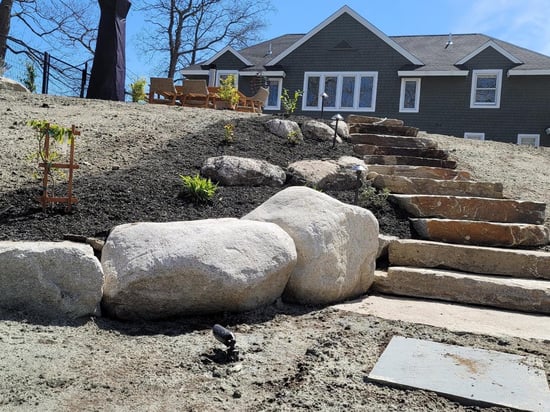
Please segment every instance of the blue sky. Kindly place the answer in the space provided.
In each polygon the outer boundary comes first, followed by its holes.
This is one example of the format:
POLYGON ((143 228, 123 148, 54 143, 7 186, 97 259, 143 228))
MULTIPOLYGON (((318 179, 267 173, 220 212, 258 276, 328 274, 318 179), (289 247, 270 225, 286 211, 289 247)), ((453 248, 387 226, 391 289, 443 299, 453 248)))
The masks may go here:
MULTIPOLYGON (((344 5, 348 5, 387 35, 443 34, 454 33, 483 33, 550 56, 550 2, 546 0, 408 0, 272 0, 276 10, 267 17, 269 24, 267 28, 262 34, 263 40, 290 33, 306 33, 344 5)), ((128 19, 128 50, 127 61, 128 75, 130 79, 141 76, 148 77, 147 63, 138 59, 131 45, 133 33, 140 31, 139 14, 130 12, 128 19)))

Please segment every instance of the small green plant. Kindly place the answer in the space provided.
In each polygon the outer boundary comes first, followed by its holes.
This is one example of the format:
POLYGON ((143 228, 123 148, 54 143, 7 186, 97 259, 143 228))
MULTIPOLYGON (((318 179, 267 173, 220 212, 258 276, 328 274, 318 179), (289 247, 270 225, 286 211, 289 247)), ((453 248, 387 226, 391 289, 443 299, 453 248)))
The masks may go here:
POLYGON ((290 97, 289 92, 286 88, 284 88, 281 97, 281 103, 284 109, 287 116, 293 114, 297 107, 297 103, 299 98, 303 95, 303 91, 299 90, 295 91, 292 97, 290 97))
POLYGON ((132 102, 146 101, 145 87, 146 83, 146 79, 144 78, 139 78, 134 82, 130 84, 130 91, 132 102))
POLYGON ((34 66, 32 62, 27 61, 25 65, 25 77, 21 80, 25 86, 31 93, 35 93, 36 91, 36 74, 34 66))
POLYGON ((183 187, 180 194, 181 197, 190 199, 193 203, 206 203, 212 199, 217 189, 217 184, 213 183, 210 178, 203 178, 198 174, 194 176, 180 175, 182 181, 183 187))
POLYGON ((227 144, 231 144, 234 142, 235 136, 235 125, 231 123, 229 123, 224 125, 224 132, 223 143, 227 144))
POLYGON ((369 209, 382 209, 386 206, 390 192, 386 187, 380 191, 371 185, 367 185, 361 192, 359 198, 360 206, 369 209))
POLYGON ((239 94, 237 89, 235 86, 235 79, 234 75, 228 75, 228 76, 220 80, 221 85, 219 89, 218 93, 219 99, 225 101, 232 107, 237 105, 239 101, 239 94))
POLYGON ((293 130, 289 132, 287 136, 287 142, 292 145, 297 145, 300 141, 299 131, 297 130, 293 130))

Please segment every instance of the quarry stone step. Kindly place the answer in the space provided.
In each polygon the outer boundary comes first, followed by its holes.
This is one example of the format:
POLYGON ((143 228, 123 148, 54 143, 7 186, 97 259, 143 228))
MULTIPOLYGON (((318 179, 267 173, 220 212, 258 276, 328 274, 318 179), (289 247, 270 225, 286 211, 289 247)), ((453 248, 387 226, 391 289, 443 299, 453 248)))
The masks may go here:
POLYGON ((549 244, 550 232, 549 228, 543 225, 537 225, 518 223, 514 224, 464 220, 420 218, 410 219, 415 230, 422 239, 442 242, 471 245, 506 247, 528 247, 543 246, 549 244))
POLYGON ((482 221, 539 224, 544 223, 546 203, 506 199, 496 199, 477 197, 425 195, 394 194, 388 198, 411 216, 422 218, 428 217, 450 219, 460 219, 482 221))
POLYGON ((346 120, 347 124, 362 123, 379 124, 395 126, 404 126, 404 121, 399 119, 383 118, 371 116, 359 115, 353 114, 349 114, 346 120))
POLYGON ((451 169, 434 167, 402 165, 368 165, 368 172, 375 172, 382 175, 388 175, 392 176, 394 175, 407 177, 426 178, 441 180, 473 180, 469 171, 451 169))
POLYGON ((381 175, 371 171, 369 165, 369 171, 368 178, 372 180, 372 185, 379 189, 387 188, 391 193, 404 194, 420 194, 441 195, 468 196, 492 198, 503 198, 503 187, 502 183, 496 182, 485 182, 454 180, 444 180, 398 176, 394 175, 381 175))
POLYGON ((377 271, 375 275, 374 289, 381 293, 424 298, 479 305, 490 306, 505 309, 550 314, 550 282, 538 280, 507 278, 494 276, 469 274, 455 271, 405 267, 390 267, 386 273, 377 271))
POLYGON ((412 239, 393 239, 389 242, 388 251, 388 258, 391 266, 409 266, 427 268, 440 268, 482 274, 496 275, 543 280, 550 280, 550 253, 541 251, 531 250, 505 249, 499 248, 452 244, 412 239))
POLYGON ((381 146, 420 148, 437 148, 437 143, 431 139, 406 136, 400 136, 370 133, 351 133, 350 129, 350 142, 353 144, 367 144, 381 146))
POLYGON ((406 165, 421 166, 436 167, 454 169, 458 166, 455 160, 449 160, 429 158, 408 156, 379 155, 367 155, 363 157, 365 163, 370 164, 393 165, 406 165))
POLYGON ((390 135, 399 136, 408 136, 413 137, 417 136, 419 129, 414 127, 381 124, 363 123, 356 123, 351 125, 350 126, 350 133, 374 133, 390 135))
POLYGON ((375 145, 363 144, 361 145, 354 145, 353 150, 356 153, 362 155, 382 155, 415 157, 426 158, 440 159, 444 160, 448 159, 449 155, 448 151, 435 148, 418 148, 385 146, 375 145))

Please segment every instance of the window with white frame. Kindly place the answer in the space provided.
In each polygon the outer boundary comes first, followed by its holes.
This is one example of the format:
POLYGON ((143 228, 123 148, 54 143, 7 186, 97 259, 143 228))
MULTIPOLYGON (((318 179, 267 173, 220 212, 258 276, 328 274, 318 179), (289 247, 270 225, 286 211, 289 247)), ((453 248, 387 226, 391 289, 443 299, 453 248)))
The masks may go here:
POLYGON ((217 70, 216 73, 216 86, 220 86, 221 84, 220 79, 224 79, 230 75, 233 75, 234 79, 234 86, 238 88, 239 72, 236 70, 217 70))
POLYGON ((465 132, 464 135, 464 139, 475 140, 485 141, 485 133, 475 132, 465 132))
POLYGON ((302 101, 302 110, 321 110, 322 106, 328 111, 348 110, 359 111, 375 111, 378 73, 374 72, 306 72, 304 76, 304 95, 302 101), (322 98, 324 92, 326 97, 322 98))
POLYGON ((421 78, 403 78, 401 82, 400 107, 400 112, 406 112, 417 113, 419 112, 420 90, 421 78))
POLYGON ((502 70, 473 70, 472 77, 471 97, 470 108, 500 108, 500 104, 502 81, 502 70))
POLYGON ((535 147, 539 147, 540 145, 540 135, 538 134, 518 134, 517 140, 517 144, 522 145, 530 145, 535 147))
POLYGON ((282 78, 269 78, 267 81, 267 86, 269 93, 268 99, 264 108, 268 110, 280 110, 280 99, 282 91, 282 78))

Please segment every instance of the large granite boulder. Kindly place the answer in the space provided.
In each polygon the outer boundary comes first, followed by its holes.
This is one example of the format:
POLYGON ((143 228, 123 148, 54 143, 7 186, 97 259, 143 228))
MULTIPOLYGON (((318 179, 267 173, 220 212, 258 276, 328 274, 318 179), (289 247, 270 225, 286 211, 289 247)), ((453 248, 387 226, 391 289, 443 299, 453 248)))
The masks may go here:
POLYGON ((283 294, 284 300, 304 304, 329 304, 356 297, 366 292, 374 281, 375 260, 378 250, 378 222, 371 212, 363 208, 343 203, 327 195, 306 187, 291 187, 278 193, 242 218, 275 223, 284 229, 293 239, 298 253, 298 260, 283 294))
POLYGON ((355 190, 358 186, 358 178, 357 174, 353 167, 360 166, 366 171, 359 178, 365 180, 367 167, 363 160, 350 156, 344 156, 336 160, 303 160, 292 163, 288 166, 287 171, 290 176, 289 183, 296 185, 306 185, 321 190, 332 190, 336 191, 351 190, 355 190))
POLYGON ((70 242, 17 242, 5 241, 0 243, 0 283, 2 287, 1 307, 12 310, 19 310, 52 319, 74 319, 85 316, 100 315, 100 306, 104 276, 99 261, 95 258, 92 247, 70 242))
MULTIPOLYGON (((315 120, 308 120, 302 125, 302 130, 304 137, 324 141, 333 141, 335 132, 333 128, 325 123, 315 120)), ((337 131, 336 142, 338 143, 342 143, 342 138, 339 136, 337 131)))
POLYGON ((278 187, 284 185, 286 178, 286 173, 282 168, 262 160, 232 156, 219 156, 206 159, 201 170, 202 175, 227 186, 263 186, 261 185, 278 187))
POLYGON ((22 84, 21 83, 11 79, 4 77, 0 77, 0 90, 4 90, 29 93, 29 90, 22 84))
POLYGON ((234 312, 251 310, 271 303, 281 296, 297 258, 294 242, 281 228, 274 224, 227 218, 181 222, 125 224, 116 227, 109 236, 102 252, 102 262, 105 273, 105 282, 103 306, 109 315, 123 319, 134 318, 157 319, 183 315, 202 314, 229 311, 234 312))
POLYGON ((285 139, 291 139, 298 141, 303 141, 303 135, 299 125, 295 122, 290 120, 280 119, 272 119, 267 121, 265 125, 269 132, 285 139))

